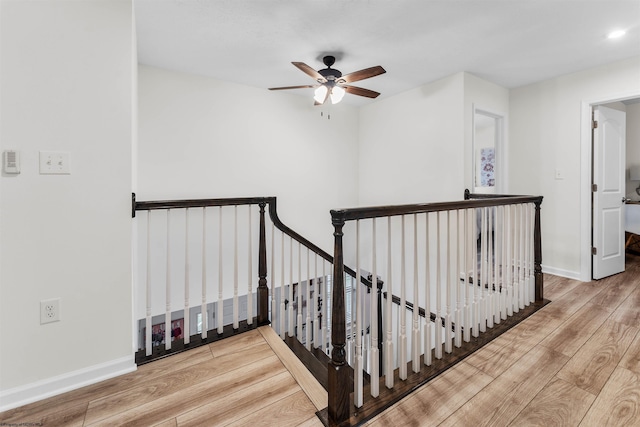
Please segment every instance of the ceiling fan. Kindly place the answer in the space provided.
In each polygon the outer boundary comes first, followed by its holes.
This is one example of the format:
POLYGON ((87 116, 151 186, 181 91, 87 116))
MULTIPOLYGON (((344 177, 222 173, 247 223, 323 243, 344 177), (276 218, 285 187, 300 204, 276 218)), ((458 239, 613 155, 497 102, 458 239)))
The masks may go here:
POLYGON ((327 68, 316 71, 305 63, 299 62, 292 62, 292 64, 317 81, 316 85, 304 85, 283 87, 269 88, 269 90, 282 90, 306 88, 316 88, 314 95, 314 105, 322 105, 330 98, 333 105, 340 102, 345 93, 371 98, 375 98, 381 94, 371 90, 349 85, 351 83, 380 75, 386 72, 381 66, 375 66, 344 75, 338 70, 330 67, 335 63, 335 57, 330 55, 323 58, 323 62, 327 68))

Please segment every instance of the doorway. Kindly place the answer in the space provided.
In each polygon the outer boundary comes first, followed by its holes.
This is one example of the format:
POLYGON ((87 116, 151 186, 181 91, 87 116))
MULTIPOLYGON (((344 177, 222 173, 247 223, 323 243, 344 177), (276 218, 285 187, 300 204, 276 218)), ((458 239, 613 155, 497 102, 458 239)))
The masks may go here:
MULTIPOLYGON (((581 117, 581 204, 581 264, 580 281, 591 281, 594 277, 594 256, 592 252, 595 243, 594 234, 593 195, 594 171, 593 167, 594 157, 592 142, 592 115, 594 107, 605 105, 609 107, 613 106, 623 110, 631 110, 635 113, 640 114, 640 93, 636 92, 621 96, 605 98, 582 102, 581 117)), ((629 193, 629 162, 640 162, 640 139, 635 138, 630 143, 634 147, 633 155, 627 157, 626 163, 623 167, 619 178, 625 187, 618 203, 622 204, 622 197, 629 193)), ((617 237, 624 244, 624 229, 617 237)), ((627 151, 628 146, 625 142, 623 150, 627 151)), ((623 211, 621 220, 624 221, 624 211, 623 211)), ((624 266, 624 253, 622 253, 623 264, 624 266)))
POLYGON ((505 162, 504 138, 505 132, 504 127, 505 115, 473 106, 472 141, 472 192, 486 194, 501 194, 506 191, 505 174, 506 167, 505 162))

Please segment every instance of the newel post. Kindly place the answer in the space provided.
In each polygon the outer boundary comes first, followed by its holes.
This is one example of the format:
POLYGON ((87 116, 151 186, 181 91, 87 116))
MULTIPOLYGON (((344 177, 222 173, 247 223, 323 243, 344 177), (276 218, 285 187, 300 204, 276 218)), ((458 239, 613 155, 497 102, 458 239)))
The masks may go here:
POLYGON ((539 302, 543 302, 543 276, 541 264, 542 262, 541 229, 540 211, 542 200, 542 196, 535 202, 534 231, 534 266, 535 288, 535 301, 539 302))
POLYGON ((328 411, 329 419, 336 424, 348 419, 350 415, 349 398, 350 393, 348 368, 345 356, 345 343, 346 339, 345 322, 344 279, 344 268, 342 230, 346 220, 336 212, 332 210, 332 223, 334 227, 334 258, 332 304, 332 325, 331 336, 333 348, 331 355, 331 360, 328 364, 328 411))
POLYGON ((266 202, 264 201, 259 202, 260 212, 259 241, 258 270, 259 280, 257 292, 257 320, 258 326, 266 325, 270 323, 269 320, 268 305, 269 293, 267 285, 267 262, 266 249, 265 210, 266 202))

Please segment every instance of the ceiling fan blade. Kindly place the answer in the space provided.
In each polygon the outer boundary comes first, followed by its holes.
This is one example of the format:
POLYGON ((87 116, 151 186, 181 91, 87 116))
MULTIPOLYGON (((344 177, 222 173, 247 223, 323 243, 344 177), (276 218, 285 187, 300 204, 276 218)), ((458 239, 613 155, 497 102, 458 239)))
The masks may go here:
POLYGON ((322 75, 312 68, 306 64, 301 62, 293 62, 291 63, 302 71, 316 80, 321 83, 325 82, 326 80, 322 75))
POLYGON ((386 73, 386 71, 383 67, 379 66, 376 66, 354 72, 348 74, 341 77, 340 80, 344 80, 345 83, 349 83, 366 79, 380 75, 386 73))
POLYGON ((298 86, 279 87, 273 88, 267 88, 270 90, 287 90, 292 89, 309 88, 313 88, 317 86, 315 85, 300 85, 298 86))
POLYGON ((381 94, 379 93, 371 90, 353 86, 343 85, 342 87, 344 88, 346 92, 355 95, 364 96, 362 97, 375 98, 377 97, 381 94))

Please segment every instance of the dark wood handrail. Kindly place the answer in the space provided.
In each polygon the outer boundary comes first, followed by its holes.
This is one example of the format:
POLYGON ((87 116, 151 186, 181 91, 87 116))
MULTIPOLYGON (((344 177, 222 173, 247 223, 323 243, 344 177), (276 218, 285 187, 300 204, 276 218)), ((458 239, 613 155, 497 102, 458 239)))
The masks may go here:
POLYGON ((469 189, 465 189, 464 194, 464 200, 477 199, 489 199, 498 198, 523 197, 527 196, 519 195, 498 194, 482 193, 471 193, 469 189))
POLYGON ((351 221, 361 219, 368 219, 382 217, 425 213, 443 211, 468 209, 527 203, 536 203, 542 201, 542 196, 506 196, 502 197, 493 195, 493 197, 479 197, 476 199, 470 199, 462 201, 442 202, 418 204, 395 205, 354 208, 335 210, 330 210, 333 219, 345 221, 351 221))
POLYGON ((133 212, 147 210, 154 210, 171 209, 184 208, 203 207, 226 206, 259 204, 262 202, 267 203, 276 197, 255 197, 233 198, 194 199, 184 200, 141 201, 136 201, 135 192, 132 196, 133 208, 133 212))

